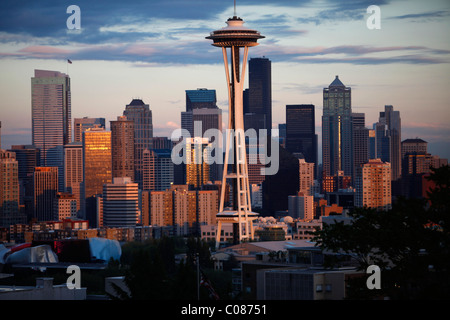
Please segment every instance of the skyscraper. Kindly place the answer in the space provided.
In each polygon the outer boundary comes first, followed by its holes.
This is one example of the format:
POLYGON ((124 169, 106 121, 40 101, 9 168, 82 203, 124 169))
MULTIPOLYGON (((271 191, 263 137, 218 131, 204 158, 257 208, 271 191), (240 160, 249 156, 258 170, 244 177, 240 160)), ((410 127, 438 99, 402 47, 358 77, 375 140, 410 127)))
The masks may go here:
POLYGON ((119 116, 116 121, 110 121, 111 137, 112 159, 112 174, 113 178, 118 177, 130 177, 133 182, 135 176, 134 141, 134 121, 129 120, 124 116, 119 116))
POLYGON ((214 90, 204 88, 200 88, 196 90, 185 90, 186 96, 186 111, 190 111, 196 109, 217 109, 217 104, 216 91, 214 90))
POLYGON ((27 213, 27 214, 31 219, 32 212, 27 210, 32 209, 31 204, 32 204, 33 188, 33 178, 34 168, 40 166, 40 150, 32 145, 12 145, 8 151, 15 153, 15 158, 18 163, 18 176, 20 188, 20 204, 25 204, 27 213))
MULTIPOLYGON (((35 70, 35 76, 31 78, 32 98, 32 144, 41 150, 41 165, 46 166, 52 164, 48 162, 48 151, 54 148, 71 142, 71 102, 70 79, 68 75, 55 71, 35 70)), ((61 148, 59 152, 64 152, 61 148)))
POLYGON ((96 127, 105 128, 105 118, 94 118, 84 117, 82 118, 75 118, 74 121, 74 142, 81 142, 82 140, 82 132, 86 131, 87 129, 96 127))
POLYGON ((112 167, 111 144, 111 132, 101 128, 93 128, 85 131, 82 136, 83 144, 83 170, 82 201, 84 201, 84 205, 82 205, 83 215, 83 219, 88 219, 91 226, 97 226, 96 215, 97 202, 96 197, 102 194, 104 184, 111 183, 112 179, 112 167))
POLYGON ((251 58, 248 63, 249 71, 248 105, 244 111, 246 123, 244 128, 253 128, 258 131, 260 129, 267 129, 268 135, 271 135, 272 121, 272 108, 271 61, 265 57, 258 58, 251 58), (259 125, 263 120, 264 127, 260 127, 259 125), (249 125, 250 120, 253 125, 249 125))
POLYGON ((401 142, 401 154, 402 160, 406 154, 409 153, 427 153, 428 151, 428 147, 427 149, 428 144, 427 142, 419 138, 414 138, 416 139, 405 139, 405 140, 401 142))
POLYGON ((139 186, 142 190, 143 168, 143 151, 146 149, 152 149, 153 145, 152 141, 153 135, 153 131, 152 112, 149 107, 149 105, 144 103, 141 99, 133 99, 126 107, 123 114, 129 120, 134 122, 134 146, 135 174, 134 181, 139 184, 139 186))
POLYGON ((150 190, 163 191, 169 188, 174 182, 174 164, 171 158, 171 149, 154 149, 150 150, 146 149, 143 154, 144 158, 143 179, 143 190, 150 190))
POLYGON ((64 177, 64 186, 65 192, 72 193, 76 201, 77 211, 77 216, 82 216, 82 203, 84 204, 84 200, 82 201, 82 196, 83 170, 83 147, 82 142, 74 142, 64 145, 64 168, 65 172, 64 177))
POLYGON ((360 207, 366 206, 369 208, 374 208, 378 210, 389 210, 392 205, 391 182, 391 170, 390 163, 383 162, 379 159, 370 159, 368 162, 362 165, 361 175, 358 177, 356 199, 356 205, 360 207))
POLYGON ((299 161, 299 193, 301 193, 306 196, 313 196, 313 188, 315 167, 314 163, 309 163, 305 161, 305 159, 300 158, 302 159, 297 160, 299 161))
POLYGON ((394 110, 392 105, 385 105, 385 112, 380 112, 379 123, 385 124, 387 130, 386 134, 390 139, 390 158, 389 162, 391 163, 391 173, 393 181, 399 179, 401 175, 401 123, 400 112, 394 110))
MULTIPOLYGON (((310 104, 306 105, 286 105, 286 149, 292 153, 299 153, 303 154, 305 161, 309 163, 313 163, 315 166, 315 170, 317 169, 318 163, 318 151, 317 136, 315 132, 315 106, 310 104)), ((314 176, 316 177, 317 175, 316 170, 315 172, 314 176)))
MULTIPOLYGON (((222 140, 214 141, 216 134, 212 131, 207 130, 217 130, 218 132, 222 132, 222 110, 218 108, 214 109, 210 108, 208 109, 193 109, 187 112, 182 112, 182 128, 188 130, 192 138, 209 138, 209 143, 213 143, 218 147, 217 151, 221 150, 222 146, 222 140)), ((210 172, 211 180, 220 180, 222 176, 220 169, 222 169, 221 165, 217 163, 212 163, 209 168, 210 172)), ((212 156, 215 157, 216 148, 215 150, 214 148, 212 156)))
POLYGON ((362 164, 368 162, 369 158, 369 129, 365 127, 365 113, 352 113, 352 152, 353 166, 352 173, 353 185, 355 185, 355 180, 359 170, 360 170, 362 164))
POLYGON ((8 227, 12 224, 22 223, 26 223, 25 216, 19 211, 19 190, 18 167, 18 162, 15 157, 15 153, 0 149, 0 227, 8 227))
POLYGON ((62 192, 57 192, 54 201, 54 216, 53 214, 55 220, 72 219, 77 218, 77 200, 74 194, 62 192))
POLYGON ((323 89, 323 105, 322 128, 322 145, 323 171, 325 175, 330 176, 336 175, 338 171, 342 170, 346 176, 351 176, 353 164, 352 159, 352 131, 351 116, 352 112, 351 107, 351 88, 344 85, 336 75, 335 79, 328 87, 323 89))
POLYGON ((130 177, 119 178, 115 177, 111 183, 106 183, 103 187, 103 225, 107 227, 125 227, 136 226, 139 219, 139 195, 138 184, 132 182, 130 177))
POLYGON ((49 221, 55 219, 54 212, 55 201, 58 190, 58 167, 36 167, 34 173, 34 207, 34 217, 39 221, 49 221))
POLYGON ((194 137, 196 138, 186 138, 186 184, 198 188, 210 181, 210 167, 208 157, 208 149, 210 145, 208 138, 194 137))

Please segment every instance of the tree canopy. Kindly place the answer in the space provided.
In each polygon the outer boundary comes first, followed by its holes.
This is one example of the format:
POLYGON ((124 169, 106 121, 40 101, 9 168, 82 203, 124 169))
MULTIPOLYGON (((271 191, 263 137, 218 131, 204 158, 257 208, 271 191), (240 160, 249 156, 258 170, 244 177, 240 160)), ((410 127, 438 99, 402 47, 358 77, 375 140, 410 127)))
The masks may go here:
POLYGON ((449 208, 450 196, 449 192, 450 172, 448 165, 438 168, 432 168, 430 174, 427 178, 431 183, 432 187, 425 198, 404 199, 400 198, 394 204, 391 210, 381 212, 368 208, 357 208, 351 213, 352 223, 337 222, 333 224, 324 224, 322 229, 315 232, 314 241, 323 250, 351 255, 358 263, 360 270, 366 270, 369 265, 377 265, 381 270, 381 290, 367 290, 365 279, 355 280, 349 294, 350 299, 386 296, 391 299, 445 299, 450 297, 450 279, 449 275, 450 265, 450 234, 449 230, 450 214, 449 208))

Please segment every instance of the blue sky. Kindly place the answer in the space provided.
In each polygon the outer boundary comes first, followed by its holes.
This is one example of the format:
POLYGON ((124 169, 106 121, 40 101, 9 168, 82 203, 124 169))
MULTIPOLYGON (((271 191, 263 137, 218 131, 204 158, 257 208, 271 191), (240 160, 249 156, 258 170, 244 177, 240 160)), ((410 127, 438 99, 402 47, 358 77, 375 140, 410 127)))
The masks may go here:
MULTIPOLYGON (((185 107, 185 90, 200 88, 216 89, 219 107, 223 108, 225 124, 227 103, 225 75, 220 50, 212 46, 205 38, 211 31, 224 27, 226 19, 233 15, 233 1, 214 0, 178 1, 148 0, 113 1, 57 0, 19 1, 3 0, 0 4, 0 118, 2 122, 2 148, 9 148, 11 144, 31 144, 31 79, 35 69, 57 70, 69 74, 72 82, 72 117, 105 117, 108 123, 116 118, 133 98, 142 98, 153 111, 155 134, 168 136, 180 123, 180 113, 185 107), (74 4, 81 8, 81 30, 67 30, 67 7, 74 4), (74 63, 68 66, 67 59, 74 63)), ((277 0, 252 1, 237 0, 237 14, 245 20, 246 26, 260 31, 266 38, 260 41, 260 46, 250 49, 250 57, 266 56, 272 61, 273 103, 273 126, 285 122, 285 105, 290 104, 313 103, 316 107, 317 132, 320 137, 320 120, 322 113, 322 89, 330 84, 337 74, 346 86, 352 87, 353 111, 366 113, 366 124, 369 128, 387 104, 400 111, 402 120, 402 139, 419 137, 429 142, 429 152, 450 158, 450 129, 449 125, 450 83, 450 2, 445 0, 420 1, 416 0, 283 1, 277 0), (371 30, 366 27, 367 9, 371 5, 379 5, 381 12, 381 30, 371 30)))

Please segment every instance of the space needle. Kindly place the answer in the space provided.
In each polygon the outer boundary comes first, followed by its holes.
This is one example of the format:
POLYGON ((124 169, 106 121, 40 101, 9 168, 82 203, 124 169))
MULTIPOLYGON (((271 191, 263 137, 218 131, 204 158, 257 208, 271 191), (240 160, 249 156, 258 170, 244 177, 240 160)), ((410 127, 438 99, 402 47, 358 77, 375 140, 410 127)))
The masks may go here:
POLYGON ((222 48, 228 90, 229 108, 229 116, 226 143, 225 158, 219 209, 216 219, 218 223, 216 234, 216 248, 220 247, 222 228, 222 224, 233 224, 233 242, 237 244, 244 240, 250 240, 254 238, 253 222, 259 214, 252 212, 248 174, 243 115, 243 90, 249 47, 258 46, 257 40, 264 38, 258 31, 244 27, 244 21, 236 15, 236 1, 234 7, 234 16, 226 21, 227 27, 211 32, 207 39, 213 40, 212 45, 222 48), (227 178, 231 181, 233 203, 231 207, 224 208, 225 193, 227 178), (243 53, 242 64, 240 59, 241 50, 243 53), (233 149, 229 148, 232 142, 233 149))

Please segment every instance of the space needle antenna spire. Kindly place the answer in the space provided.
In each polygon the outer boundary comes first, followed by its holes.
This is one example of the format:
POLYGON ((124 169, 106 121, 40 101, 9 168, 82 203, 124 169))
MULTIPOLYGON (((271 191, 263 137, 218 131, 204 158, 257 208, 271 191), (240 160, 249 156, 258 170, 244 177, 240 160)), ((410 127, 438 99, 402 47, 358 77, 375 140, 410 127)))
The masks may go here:
POLYGON ((254 230, 252 221, 259 215, 251 210, 251 196, 249 184, 244 126, 243 101, 243 91, 249 48, 258 45, 258 40, 264 38, 258 31, 245 27, 243 19, 236 17, 236 0, 234 0, 234 17, 227 20, 227 27, 211 32, 206 39, 213 40, 212 46, 221 48, 225 67, 228 92, 229 107, 228 126, 226 142, 225 157, 222 185, 220 192, 219 211, 216 217, 217 224, 216 237, 216 249, 226 240, 222 238, 222 224, 233 224, 233 242, 236 244, 242 241, 254 239, 254 230), (229 181, 232 201, 232 205, 225 208, 225 192, 227 181, 229 181), (240 50, 244 51, 241 64, 240 60, 240 50))

